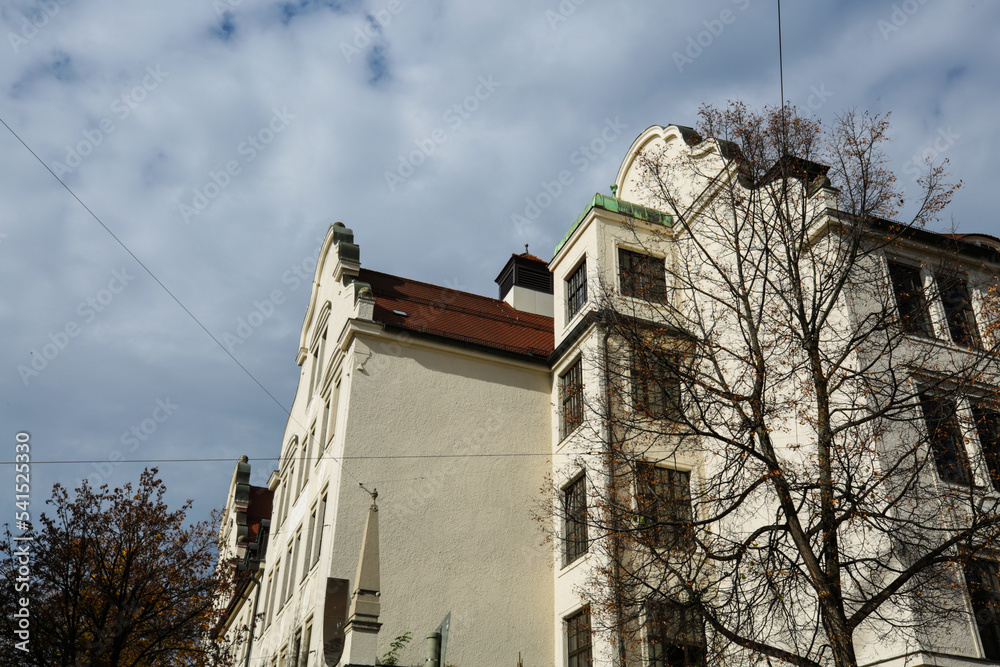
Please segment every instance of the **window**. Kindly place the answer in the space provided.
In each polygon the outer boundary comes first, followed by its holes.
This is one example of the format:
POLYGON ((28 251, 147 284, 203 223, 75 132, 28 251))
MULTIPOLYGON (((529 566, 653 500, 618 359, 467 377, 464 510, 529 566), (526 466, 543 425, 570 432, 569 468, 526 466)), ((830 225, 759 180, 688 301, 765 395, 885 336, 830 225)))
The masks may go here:
POLYGON ((289 575, 289 585, 286 591, 286 600, 290 598, 295 586, 295 572, 299 558, 301 543, 302 532, 301 527, 296 531, 294 543, 294 550, 289 552, 291 555, 288 563, 289 575))
POLYGON ((904 332, 927 337, 933 336, 930 318, 920 270, 918 267, 910 266, 890 261, 888 265, 889 273, 898 310, 901 328, 904 332))
POLYGON ((319 376, 319 346, 317 342, 311 351, 309 386, 308 384, 310 394, 315 391, 315 389, 319 376))
POLYGON ((293 667, 298 667, 301 655, 301 631, 296 632, 292 643, 291 660, 289 664, 293 667))
POLYGON ((586 485, 584 474, 563 489, 564 521, 564 566, 568 565, 576 560, 588 551, 586 485))
POLYGON ((311 510, 308 526, 308 532, 306 546, 304 553, 304 565, 302 575, 303 580, 314 562, 312 558, 313 548, 313 539, 316 532, 317 507, 314 505, 311 510))
POLYGON ((650 667, 705 667, 705 645, 704 624, 699 613, 693 606, 673 602, 647 603, 647 630, 649 663, 650 667))
POLYGON ((583 419, 583 393, 582 360, 577 360, 560 378, 560 404, 561 408, 560 431, 560 439, 565 438, 581 424, 583 419))
POLYGON ((654 419, 671 418, 678 419, 681 415, 682 406, 681 387, 679 376, 679 355, 675 353, 651 345, 632 349, 630 366, 632 397, 632 404, 635 411, 654 419))
POLYGON ((940 289, 942 302, 950 335, 955 344, 971 348, 980 346, 980 338, 974 315, 970 293, 966 280, 960 277, 944 276, 938 275, 936 279, 940 289))
POLYGON ((957 406, 954 400, 929 394, 925 392, 920 394, 919 399, 927 429, 930 444, 940 478, 945 481, 968 485, 972 480, 969 463, 957 417, 957 406))
POLYGON ((279 600, 282 606, 288 598, 291 587, 289 584, 289 573, 293 568, 293 562, 292 557, 293 545, 290 543, 287 549, 285 567, 284 577, 282 581, 282 588, 279 600))
POLYGON ((280 562, 275 564, 273 585, 270 591, 270 595, 267 613, 268 613, 267 624, 269 625, 274 611, 276 611, 275 602, 281 603, 281 598, 276 594, 281 580, 280 577, 280 562))
POLYGON ((592 653, 589 608, 584 609, 565 619, 568 655, 568 667, 589 667, 592 663, 592 653))
POLYGON ((972 409, 981 450, 988 468, 992 485, 995 490, 1000 491, 1000 413, 986 405, 982 403, 974 403, 972 409))
POLYGON ((657 548, 679 550, 693 548, 693 541, 691 533, 692 511, 690 488, 690 474, 684 471, 658 466, 648 462, 640 462, 637 466, 637 505, 641 542, 657 548))
POLYGON ((666 288, 664 264, 662 259, 653 256, 618 248, 620 284, 621 293, 626 296, 631 296, 653 301, 663 301, 666 297, 666 288))
POLYGON ((330 405, 328 430, 324 447, 328 446, 335 434, 337 422, 337 415, 340 387, 340 382, 337 380, 332 392, 332 397, 330 405))
POLYGON ((308 659, 310 652, 310 647, 312 631, 312 623, 310 620, 305 628, 304 637, 302 644, 302 652, 300 662, 296 667, 308 667, 308 659))
POLYGON ((291 473, 291 466, 286 473, 286 475, 282 482, 280 516, 279 528, 287 516, 289 500, 288 487, 288 480, 291 473))
POLYGON ((587 300, 587 287, 586 262, 584 259, 580 264, 572 273, 566 281, 566 301, 567 307, 566 316, 567 322, 573 318, 580 311, 587 300))
POLYGON ((978 559, 972 559, 963 567, 971 603, 986 659, 1000 660, 1000 574, 997 563, 978 559))
POLYGON ((273 608, 273 589, 272 587, 273 571, 268 577, 264 595, 264 601, 267 606, 264 627, 266 628, 270 625, 273 608))
POLYGON ((314 565, 319 560, 321 549, 324 526, 325 514, 327 503, 327 495, 324 494, 319 504, 316 517, 317 525, 316 537, 312 561, 314 565))
POLYGON ((315 437, 315 424, 313 424, 308 435, 305 438, 301 446, 301 454, 302 460, 300 466, 300 480, 299 493, 304 488, 308 480, 310 469, 311 447, 315 437))

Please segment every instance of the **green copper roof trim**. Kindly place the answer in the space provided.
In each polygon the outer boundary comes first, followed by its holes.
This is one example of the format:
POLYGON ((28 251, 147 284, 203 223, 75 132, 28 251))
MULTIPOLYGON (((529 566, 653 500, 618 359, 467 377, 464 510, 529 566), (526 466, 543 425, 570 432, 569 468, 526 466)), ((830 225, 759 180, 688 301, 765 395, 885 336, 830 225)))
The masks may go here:
POLYGON ((612 196, 604 195, 597 193, 578 217, 564 236, 556 246, 553 255, 557 254, 592 209, 596 207, 611 212, 642 220, 654 224, 661 224, 667 227, 672 226, 672 216, 666 213, 640 205, 625 201, 612 196))

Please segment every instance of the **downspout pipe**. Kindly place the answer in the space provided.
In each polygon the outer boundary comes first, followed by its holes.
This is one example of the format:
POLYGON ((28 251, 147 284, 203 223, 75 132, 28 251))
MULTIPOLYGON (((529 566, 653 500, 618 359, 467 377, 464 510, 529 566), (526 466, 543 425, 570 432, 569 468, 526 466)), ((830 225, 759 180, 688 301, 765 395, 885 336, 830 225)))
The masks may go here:
POLYGON ((440 632, 435 631, 429 634, 426 639, 426 660, 423 667, 440 667, 442 636, 440 632))
MULTIPOLYGON (((622 667, 626 665, 626 650, 624 634, 624 615, 622 611, 622 603, 620 595, 620 579, 621 575, 620 558, 620 542, 616 533, 617 529, 617 518, 613 516, 612 547, 613 572, 615 591, 615 605, 617 644, 618 664, 622 667)), ((609 333, 606 321, 602 329, 602 367, 604 371, 604 386, 602 390, 606 404, 605 424, 607 429, 607 444, 609 448, 613 446, 613 431, 611 418, 610 379, 608 348, 609 333)), ((609 474, 611 492, 616 494, 616 469, 611 459, 609 474)))
POLYGON ((256 589, 252 614, 251 619, 250 632, 244 667, 250 667, 250 662, 252 654, 252 649, 256 626, 256 619, 261 587, 260 584, 262 577, 263 571, 261 570, 253 576, 254 585, 256 589))

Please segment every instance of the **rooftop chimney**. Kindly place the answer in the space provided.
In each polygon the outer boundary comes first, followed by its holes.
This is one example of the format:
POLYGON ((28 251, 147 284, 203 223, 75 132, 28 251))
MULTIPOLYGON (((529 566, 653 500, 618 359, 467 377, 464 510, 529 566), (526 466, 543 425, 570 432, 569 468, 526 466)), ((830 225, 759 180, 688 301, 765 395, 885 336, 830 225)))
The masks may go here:
POLYGON ((519 255, 513 255, 495 280, 499 286, 499 298, 517 310, 549 317, 554 316, 553 289, 553 279, 547 263, 543 260, 526 252, 519 255))

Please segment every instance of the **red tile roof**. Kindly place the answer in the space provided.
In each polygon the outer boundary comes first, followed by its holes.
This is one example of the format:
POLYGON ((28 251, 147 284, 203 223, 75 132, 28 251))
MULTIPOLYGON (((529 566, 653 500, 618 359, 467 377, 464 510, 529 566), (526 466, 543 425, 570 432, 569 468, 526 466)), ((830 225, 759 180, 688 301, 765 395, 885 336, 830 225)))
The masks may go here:
POLYGON ((377 322, 390 326, 428 335, 441 337, 538 359, 546 359, 554 348, 553 319, 549 317, 518 311, 503 301, 361 268, 358 279, 371 285, 376 301, 373 318, 377 322))
POLYGON ((249 493, 249 501, 246 513, 248 528, 247 542, 250 543, 257 541, 257 537, 259 533, 261 520, 266 519, 271 519, 274 492, 266 487, 254 486, 250 486, 249 493))
POLYGON ((525 252, 518 255, 511 255, 516 256, 525 259, 530 260, 544 264, 548 264, 549 263, 540 258, 529 253, 525 252))

